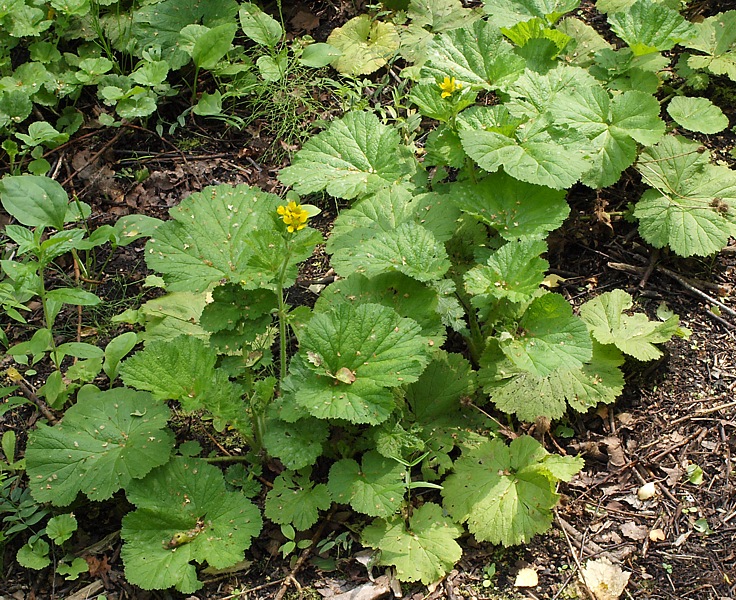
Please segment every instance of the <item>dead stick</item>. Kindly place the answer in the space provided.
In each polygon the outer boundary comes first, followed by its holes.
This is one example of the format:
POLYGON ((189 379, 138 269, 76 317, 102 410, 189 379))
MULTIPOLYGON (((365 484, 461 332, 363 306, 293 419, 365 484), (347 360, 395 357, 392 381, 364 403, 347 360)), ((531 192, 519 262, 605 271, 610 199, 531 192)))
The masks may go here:
POLYGON ((732 309, 723 303, 688 283, 682 276, 660 265, 655 268, 674 279, 689 291, 703 299, 721 308, 724 312, 736 318, 736 310, 732 309))
POLYGON ((58 420, 44 400, 38 397, 31 387, 22 379, 15 379, 11 377, 11 380, 19 386, 24 396, 30 400, 37 406, 39 410, 51 425, 57 424, 58 420))
POLYGON ((74 171, 63 181, 61 185, 64 186, 71 182, 73 178, 86 168, 91 165, 110 147, 122 136, 123 132, 122 129, 117 132, 115 136, 107 142, 93 155, 89 158, 84 166, 74 171))

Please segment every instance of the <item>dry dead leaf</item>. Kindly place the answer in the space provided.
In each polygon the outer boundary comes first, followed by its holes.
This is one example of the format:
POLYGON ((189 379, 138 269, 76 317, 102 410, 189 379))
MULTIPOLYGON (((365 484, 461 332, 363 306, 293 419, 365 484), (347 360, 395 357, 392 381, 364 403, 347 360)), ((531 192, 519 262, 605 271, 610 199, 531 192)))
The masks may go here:
POLYGON ((634 521, 629 521, 622 524, 620 528, 622 534, 628 538, 637 541, 645 540, 648 534, 648 530, 646 526, 636 524, 634 521))
POLYGON ((515 587, 533 587, 537 586, 539 582, 537 573, 535 569, 530 567, 525 567, 520 570, 517 575, 514 584, 515 587))
POLYGON ((299 10, 291 20, 291 25, 297 30, 302 30, 309 32, 319 27, 320 22, 319 18, 307 10, 299 10))
POLYGON ((616 436, 609 436, 601 440, 606 447, 610 466, 618 468, 625 466, 627 463, 626 457, 620 439, 616 436))
POLYGON ((659 541, 663 541, 667 538, 663 530, 659 528, 656 529, 652 529, 649 533, 649 539, 654 542, 659 541))
POLYGON ((617 600, 622 594, 630 578, 630 573, 624 571, 617 565, 612 564, 608 559, 603 558, 588 561, 580 573, 583 583, 593 595, 596 600, 617 600))

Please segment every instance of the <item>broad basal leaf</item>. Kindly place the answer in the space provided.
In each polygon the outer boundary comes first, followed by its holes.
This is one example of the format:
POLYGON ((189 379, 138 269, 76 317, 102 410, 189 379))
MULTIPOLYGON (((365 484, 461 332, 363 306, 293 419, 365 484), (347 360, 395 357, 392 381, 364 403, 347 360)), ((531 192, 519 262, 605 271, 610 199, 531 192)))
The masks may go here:
MULTIPOLYGON (((221 184, 190 195, 178 206, 170 211, 172 219, 161 225, 146 246, 146 260, 149 267, 163 274, 170 291, 203 291, 213 283, 233 281, 248 289, 268 287, 280 276, 280 269, 286 250, 286 241, 283 223, 277 218, 276 209, 283 201, 277 196, 246 185, 230 186, 221 184)), ((296 265, 310 255, 315 244, 321 241, 321 236, 313 229, 307 228, 293 234, 289 241, 292 250, 286 285, 290 285, 296 275, 296 265)))
POLYGON ((397 182, 415 171, 417 162, 409 149, 400 143, 400 136, 396 130, 381 123, 373 113, 363 112, 349 112, 341 119, 334 121, 326 130, 309 140, 295 156, 291 165, 280 171, 279 178, 282 183, 293 186, 296 191, 302 194, 314 193, 323 190, 334 196, 349 199, 376 191, 397 182))
POLYGON ((232 0, 204 0, 183 4, 178 0, 165 0, 159 3, 146 5, 133 12, 132 38, 135 42, 135 54, 140 57, 153 46, 161 48, 161 58, 167 62, 173 71, 179 69, 190 61, 189 55, 179 47, 180 33, 187 25, 199 23, 211 28, 221 24, 232 22, 238 10, 238 3, 232 0))
POLYGON ((571 307, 563 297, 557 294, 549 293, 532 301, 514 331, 503 332, 500 337, 501 348, 506 356, 520 369, 536 376, 542 377, 562 368, 570 369, 580 367, 592 357, 592 346, 590 337, 584 322, 573 315, 571 307))
POLYGON ((356 511, 371 516, 387 517, 395 513, 403 502, 406 489, 406 475, 404 466, 392 459, 384 457, 374 451, 370 451, 363 455, 360 466, 354 459, 342 459, 333 464, 329 474, 328 487, 334 501, 343 504, 350 504, 356 511))
POLYGON ((623 352, 643 361, 658 359, 663 353, 654 344, 668 341, 678 329, 679 319, 675 314, 664 322, 650 321, 644 313, 625 314, 633 305, 633 298, 623 290, 615 290, 603 294, 585 303, 580 310, 581 317, 586 322, 597 341, 603 344, 613 344, 623 352))
POLYGON ((311 372, 302 382, 296 372, 294 385, 296 402, 318 418, 345 419, 355 423, 379 423, 385 420, 395 407, 390 388, 415 381, 428 363, 429 340, 421 335, 419 325, 411 319, 399 317, 392 309, 376 304, 351 305, 341 303, 329 313, 315 314, 302 334, 300 356, 308 360, 311 372))
POLYGON ((485 265, 477 265, 465 273, 464 278, 466 291, 473 296, 472 301, 474 306, 481 308, 492 303, 494 299, 506 299, 516 303, 528 302, 539 289, 550 263, 539 256, 547 251, 547 244, 542 240, 523 239, 515 241, 510 241, 492 254, 485 265))
POLYGON ((432 503, 426 503, 414 510, 407 525, 403 516, 398 515, 386 520, 376 520, 362 531, 362 542, 366 545, 380 550, 379 564, 395 567, 397 578, 402 581, 420 581, 425 584, 430 584, 438 580, 451 570, 462 555, 462 549, 455 541, 462 533, 462 528, 443 515, 442 507, 432 503))
POLYGON ((639 232, 646 241, 656 247, 668 245, 680 256, 700 255, 704 256, 716 253, 727 244, 729 237, 736 234, 736 172, 723 166, 714 166, 709 163, 709 153, 698 144, 675 136, 666 136, 662 142, 642 153, 636 166, 645 182, 657 189, 646 191, 635 207, 634 215, 639 221, 639 232))
POLYGON ((192 593, 202 586, 196 575, 196 569, 192 562, 205 563, 216 569, 223 569, 243 560, 244 552, 261 529, 262 521, 258 510, 242 493, 226 491, 224 479, 220 470, 201 459, 175 457, 166 465, 152 472, 145 478, 126 487, 127 499, 138 508, 124 517, 121 534, 125 543, 121 552, 128 581, 145 589, 164 589, 174 586, 182 593, 192 593))
POLYGON ((411 318, 421 326, 423 336, 429 337, 439 349, 445 339, 446 333, 440 313, 440 297, 437 291, 401 273, 394 272, 376 276, 370 279, 361 274, 355 273, 328 286, 321 294, 315 306, 316 312, 327 312, 331 306, 344 302, 357 305, 367 303, 378 303, 395 310, 400 316, 411 318))
POLYGON ((180 336, 170 341, 154 341, 121 364, 121 376, 125 384, 135 388, 152 392, 157 398, 178 400, 192 408, 197 407, 201 402, 215 375, 216 352, 197 337, 180 336))
POLYGON ((471 397, 474 391, 475 374, 471 367, 470 363, 459 354, 442 352, 438 357, 434 358, 416 382, 407 387, 405 399, 415 419, 423 425, 431 425, 432 422, 450 414, 457 413, 461 407, 461 400, 466 397, 471 397))
POLYGON ((623 171, 634 163, 637 153, 637 142, 650 145, 656 143, 664 132, 665 124, 659 117, 660 106, 656 98, 643 92, 631 91, 620 94, 611 99, 608 92, 600 85, 593 85, 569 94, 559 94, 550 108, 556 123, 564 124, 586 136, 590 141, 591 167, 582 177, 582 182, 594 188, 606 187, 618 181, 623 171))
POLYGON ((167 462, 174 442, 173 435, 165 428, 169 415, 168 407, 148 394, 124 388, 116 388, 111 391, 91 393, 66 410, 63 421, 53 427, 41 424, 30 434, 25 456, 30 485, 34 497, 39 502, 50 502, 57 506, 65 506, 71 503, 81 490, 91 499, 99 501, 109 499, 120 487, 127 487, 133 479, 143 477, 152 469, 167 462))
POLYGON ((729 121, 720 108, 714 105, 710 100, 703 98, 676 96, 667 104, 667 112, 677 124, 688 130, 708 134, 715 134, 728 127, 729 121))
POLYGON ((458 208, 477 217, 495 229, 505 240, 514 240, 524 237, 541 236, 560 227, 570 210, 565 198, 565 192, 554 190, 546 186, 525 183, 502 172, 490 174, 476 183, 453 183, 438 189, 442 194, 446 194, 458 208))
POLYGON ((580 4, 580 0, 484 0, 484 10, 491 15, 491 20, 500 27, 513 27, 516 23, 524 22, 536 17, 544 20, 552 25, 563 15, 574 10, 580 4))
POLYGON ((291 524, 298 530, 302 531, 309 528, 317 522, 320 510, 327 510, 332 502, 330 492, 325 484, 314 484, 307 475, 284 471, 273 481, 273 488, 267 493, 264 513, 267 518, 278 524, 291 524))
POLYGON ((593 340, 593 351, 591 360, 579 368, 555 370, 544 378, 520 371, 507 360, 490 349, 481 358, 482 367, 478 374, 485 393, 489 394, 497 408, 507 413, 514 414, 521 420, 534 423, 539 416, 557 420, 565 414, 568 405, 579 412, 583 412, 601 403, 613 403, 623 391, 624 378, 620 368, 624 361, 621 351, 612 346, 604 346, 593 340))
POLYGON ((488 90, 503 89, 523 72, 525 61, 514 53, 511 44, 504 40, 497 26, 481 19, 468 26, 437 35, 427 46, 428 62, 421 68, 422 79, 428 79, 432 82, 441 82, 446 77, 455 78, 463 85, 488 90))
POLYGON ((241 27, 246 36, 258 44, 270 48, 274 48, 281 39, 284 33, 283 29, 277 20, 265 13, 257 6, 250 2, 243 2, 238 13, 241 27))
POLYGON ((688 65, 694 69, 705 69, 714 74, 728 76, 732 81, 736 81, 736 10, 731 10, 706 18, 702 22, 694 24, 695 36, 680 43, 685 47, 703 52, 705 55, 693 55, 688 58, 688 65))
POLYGON ((556 27, 557 30, 572 38, 572 40, 565 48, 564 57, 570 64, 584 68, 590 66, 594 61, 593 57, 597 51, 612 47, 592 26, 577 18, 573 17, 567 17, 559 22, 556 27))
MULTIPOLYGON (((269 417, 266 422, 263 442, 270 456, 279 458, 286 467, 292 469, 300 469, 314 465, 323 452, 323 445, 329 435, 329 430, 326 423, 312 417, 308 417, 291 422, 269 417)), ((303 413, 301 407, 294 407, 303 413)), ((283 387, 287 388, 286 379, 283 387)))
POLYGON ((464 8, 459 0, 410 0, 407 15, 413 24, 423 27, 428 27, 431 31, 436 33, 450 30, 465 26, 478 19, 480 17, 470 9, 464 8))
POLYGON ((588 147, 587 140, 577 132, 561 132, 555 129, 548 119, 541 117, 534 122, 527 123, 525 128, 519 127, 512 138, 489 130, 460 131, 461 142, 466 153, 477 162, 480 167, 489 172, 496 172, 502 165, 506 173, 519 180, 556 189, 565 189, 573 185, 590 166, 587 157, 588 147))
POLYGON ((371 19, 370 15, 362 14, 350 20, 341 27, 335 28, 328 37, 326 42, 342 52, 332 63, 335 69, 341 73, 355 76, 370 74, 384 66, 398 51, 400 43, 399 35, 394 25, 371 19))
POLYGON ((401 224, 397 229, 377 234, 358 247, 346 248, 334 254, 332 263, 337 273, 345 275, 355 272, 371 277, 396 271, 423 282, 440 279, 450 266, 444 246, 425 228, 413 222, 401 224))
MULTIPOLYGON (((545 463, 551 457, 537 441, 527 435, 514 439, 508 447, 500 440, 496 439, 486 441, 476 447, 465 451, 454 467, 455 472, 446 479, 443 490, 444 506, 457 521, 467 521, 469 529, 479 540, 509 546, 526 542, 533 536, 547 530, 552 520, 552 510, 559 497, 554 491, 557 479, 567 478, 584 466, 582 459, 566 457, 561 460, 568 463, 569 468, 561 469, 557 463, 550 469, 545 468, 545 463)), ((555 463, 560 460, 555 456, 555 463)))
POLYGON ((690 39, 695 35, 695 27, 683 18, 679 13, 653 0, 638 0, 636 3, 622 11, 609 15, 608 20, 613 32, 626 42, 636 56, 671 49, 677 44, 690 39))

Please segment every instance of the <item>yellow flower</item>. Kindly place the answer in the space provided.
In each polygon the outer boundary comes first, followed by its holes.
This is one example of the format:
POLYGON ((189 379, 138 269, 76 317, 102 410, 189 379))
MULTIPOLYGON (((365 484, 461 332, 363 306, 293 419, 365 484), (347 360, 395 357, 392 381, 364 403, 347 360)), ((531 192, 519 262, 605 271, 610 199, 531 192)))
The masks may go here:
POLYGON ((294 201, 290 201, 286 206, 278 206, 277 212, 281 217, 283 221, 287 226, 288 232, 293 233, 306 227, 307 220, 309 216, 308 212, 294 201))
POLYGON ((446 76, 442 82, 438 83, 439 86, 442 91, 441 96, 443 98, 448 98, 455 92, 463 88, 461 83, 457 83, 455 77, 450 78, 446 76))

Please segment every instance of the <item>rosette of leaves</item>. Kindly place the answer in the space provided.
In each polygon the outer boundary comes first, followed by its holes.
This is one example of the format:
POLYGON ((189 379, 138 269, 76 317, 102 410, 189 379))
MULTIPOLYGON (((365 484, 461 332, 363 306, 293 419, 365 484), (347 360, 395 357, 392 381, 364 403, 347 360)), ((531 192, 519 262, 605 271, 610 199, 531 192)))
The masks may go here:
POLYGON ((76 403, 66 410, 63 421, 52 427, 42 424, 30 434, 25 456, 31 491, 38 502, 50 502, 57 506, 65 506, 72 503, 81 490, 92 500, 100 501, 110 498, 119 488, 126 488, 133 480, 143 478, 153 469, 168 462, 174 441, 173 434, 165 427, 170 414, 168 408, 149 393, 120 388, 102 392, 91 386, 83 389, 76 403))
POLYGON ((358 423, 378 424, 386 420, 397 406, 392 389, 415 381, 429 362, 430 340, 422 335, 420 326, 412 319, 400 317, 394 310, 379 304, 369 303, 356 306, 344 303, 334 307, 329 313, 316 313, 302 331, 300 349, 286 382, 294 391, 295 402, 313 416, 322 419, 335 419, 358 423))
POLYGON ((584 466, 581 458, 550 455, 534 438, 522 436, 513 440, 509 446, 499 439, 492 439, 464 450, 463 454, 455 463, 452 474, 445 480, 442 493, 444 499, 443 506, 457 522, 467 522, 469 529, 478 540, 509 546, 527 542, 535 535, 548 530, 552 520, 552 509, 560 498, 556 491, 557 481, 568 481, 584 466))
POLYGON ((145 589, 165 589, 173 586, 182 593, 191 593, 203 586, 196 576, 196 569, 192 562, 205 563, 216 569, 225 569, 244 559, 244 552, 261 529, 262 521, 259 511, 242 493, 227 491, 222 473, 215 467, 200 459, 175 457, 166 465, 152 472, 145 478, 126 488, 127 499, 137 508, 123 519, 121 536, 125 543, 121 552, 128 581, 145 589))
POLYGON ((308 227, 287 236, 275 209, 284 202, 277 196, 246 185, 219 185, 191 195, 170 211, 171 219, 160 226, 146 246, 146 260, 149 267, 162 274, 169 291, 202 291, 215 283, 233 282, 247 289, 275 289, 278 278, 282 276, 284 257, 289 258, 284 274, 284 288, 292 285, 296 277, 298 264, 310 256, 315 245, 322 240, 320 233, 308 227))

